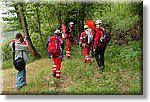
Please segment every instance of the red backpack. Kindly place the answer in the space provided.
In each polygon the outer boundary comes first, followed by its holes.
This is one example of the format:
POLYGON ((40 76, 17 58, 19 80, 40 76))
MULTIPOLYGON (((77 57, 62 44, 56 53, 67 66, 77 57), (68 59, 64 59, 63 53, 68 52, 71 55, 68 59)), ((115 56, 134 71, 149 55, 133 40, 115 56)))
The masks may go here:
POLYGON ((51 55, 54 54, 59 54, 60 53, 59 44, 59 38, 55 36, 53 36, 49 38, 48 51, 51 55))

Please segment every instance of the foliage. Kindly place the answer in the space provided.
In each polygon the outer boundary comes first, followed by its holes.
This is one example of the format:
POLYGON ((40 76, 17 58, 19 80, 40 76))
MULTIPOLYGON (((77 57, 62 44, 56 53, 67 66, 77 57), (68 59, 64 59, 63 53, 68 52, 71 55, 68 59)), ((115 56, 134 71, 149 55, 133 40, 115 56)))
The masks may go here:
MULTIPOLYGON (((46 50, 46 46, 47 36, 51 35, 52 36, 54 31, 57 29, 61 29, 61 24, 66 24, 67 26, 69 22, 72 21, 75 23, 74 31, 73 35, 75 40, 79 40, 80 33, 82 32, 84 23, 88 19, 94 19, 92 20, 102 19, 104 23, 105 28, 112 33, 112 38, 110 44, 126 44, 130 41, 135 39, 130 39, 135 37, 131 35, 139 36, 138 35, 142 36, 141 32, 142 26, 138 26, 141 28, 140 30, 134 26, 138 27, 137 23, 141 18, 142 20, 142 12, 143 2, 139 3, 128 2, 118 3, 112 3, 104 2, 103 4, 99 2, 88 3, 82 2, 65 2, 57 3, 31 2, 26 2, 24 3, 23 4, 23 8, 24 12, 27 22, 29 34, 32 42, 35 47, 42 57, 48 56, 47 55, 46 50), (133 29, 133 32, 127 32, 131 29, 133 29)), ((7 25, 6 25, 4 30, 5 32, 10 31, 20 31, 21 29, 21 25, 20 23, 18 9, 20 8, 16 5, 19 3, 13 2, 7 2, 6 1, 5 6, 7 8, 7 12, 2 14, 8 15, 9 16, 3 18, 3 20, 7 21, 7 25), (8 9, 9 7, 14 9, 8 9)), ((4 50, 4 53, 9 53, 4 50)), ((72 49, 75 50, 75 48, 72 49)))

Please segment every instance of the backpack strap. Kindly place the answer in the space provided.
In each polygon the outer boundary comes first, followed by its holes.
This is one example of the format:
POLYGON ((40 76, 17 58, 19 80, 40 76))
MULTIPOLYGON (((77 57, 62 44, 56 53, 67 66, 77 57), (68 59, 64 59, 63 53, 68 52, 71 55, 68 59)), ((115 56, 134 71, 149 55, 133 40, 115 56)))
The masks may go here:
POLYGON ((13 42, 13 59, 15 62, 15 42, 13 42))
POLYGON ((57 36, 54 36, 56 40, 56 48, 59 49, 59 41, 57 36))
MULTIPOLYGON (((15 42, 13 42, 13 61, 15 61, 15 42)), ((22 54, 22 60, 23 58, 23 51, 25 50, 21 50, 22 54)))

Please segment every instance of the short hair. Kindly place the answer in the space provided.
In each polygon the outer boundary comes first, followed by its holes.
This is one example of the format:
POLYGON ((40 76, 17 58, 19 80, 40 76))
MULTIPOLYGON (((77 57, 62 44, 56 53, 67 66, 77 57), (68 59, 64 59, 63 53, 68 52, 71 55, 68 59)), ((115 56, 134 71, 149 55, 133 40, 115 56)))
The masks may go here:
POLYGON ((20 39, 18 38, 22 37, 22 34, 20 33, 16 33, 16 39, 20 39))

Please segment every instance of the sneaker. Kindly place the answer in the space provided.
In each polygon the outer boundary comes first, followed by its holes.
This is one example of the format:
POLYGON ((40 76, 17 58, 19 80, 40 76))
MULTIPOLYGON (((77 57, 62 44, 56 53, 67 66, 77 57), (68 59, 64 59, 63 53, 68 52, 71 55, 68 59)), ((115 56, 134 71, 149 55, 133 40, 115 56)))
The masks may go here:
POLYGON ((22 85, 23 87, 27 85, 26 83, 22 85))
POLYGON ((19 90, 23 87, 16 87, 16 90, 21 91, 19 90))

